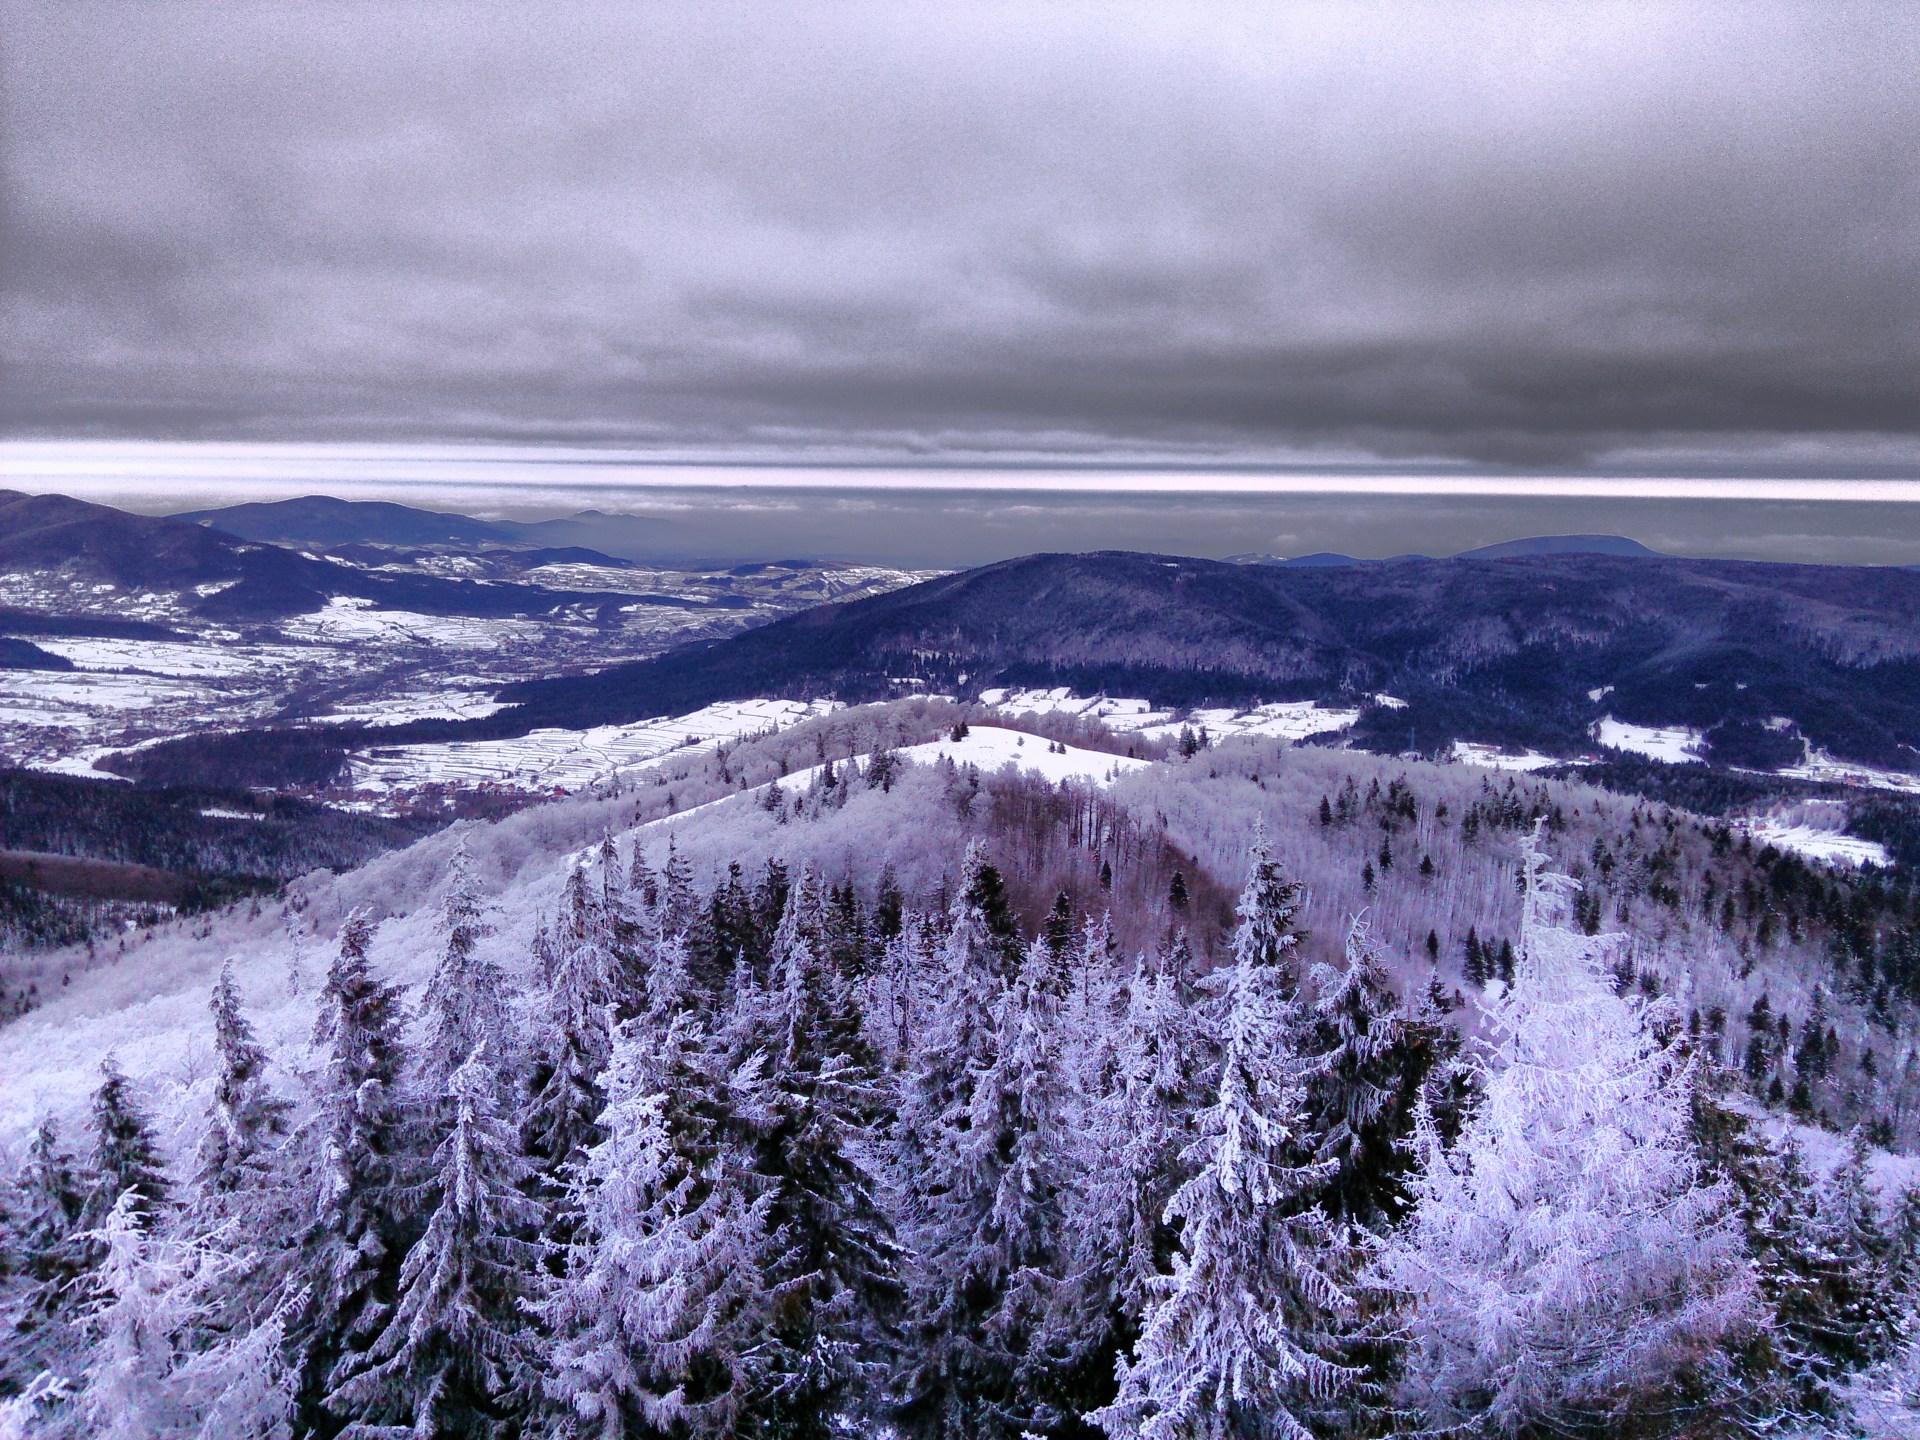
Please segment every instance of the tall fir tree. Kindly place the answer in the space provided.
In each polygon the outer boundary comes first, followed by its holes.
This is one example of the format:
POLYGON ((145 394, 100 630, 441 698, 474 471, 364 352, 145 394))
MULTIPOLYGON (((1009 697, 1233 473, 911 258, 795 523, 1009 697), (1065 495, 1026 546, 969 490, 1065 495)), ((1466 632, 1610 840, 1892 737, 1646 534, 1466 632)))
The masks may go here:
POLYGON ((88 1324, 95 1338, 77 1402, 88 1436, 104 1440, 143 1440, 183 1433, 193 1418, 175 1376, 181 1336, 191 1317, 196 1303, 195 1284, 203 1257, 188 1247, 153 1237, 151 1211, 142 1205, 137 1185, 124 1187, 95 1234, 101 1260, 92 1277, 88 1324))
POLYGON ((244 1012, 230 959, 224 963, 210 998, 218 1073, 197 1162, 196 1185, 203 1200, 257 1188, 271 1176, 277 1147, 288 1133, 291 1105, 273 1091, 267 1077, 267 1056, 244 1012))
POLYGON ((1515 983, 1486 1004, 1487 1043, 1474 1062, 1483 1098, 1450 1150, 1423 1116, 1414 1211, 1384 1247, 1374 1278, 1410 1299, 1402 1397, 1436 1427, 1463 1426, 1502 1436, 1584 1427, 1711 1422, 1715 1376, 1729 1349, 1759 1321, 1754 1284, 1727 1190, 1703 1177, 1691 1143, 1693 1074, 1683 1055, 1658 1040, 1607 980, 1610 937, 1587 938, 1569 925, 1574 881, 1548 872, 1538 829, 1523 849, 1525 898, 1515 983), (1685 1415, 1696 1400, 1706 1414, 1685 1415))
POLYGON ((1004 1400, 1007 1376, 991 1377, 1002 1393, 982 1396, 973 1364, 981 1306, 964 1288, 973 1271, 969 1226, 979 1222, 970 1143, 976 1083, 993 1061, 996 1010, 1005 982, 1003 937, 995 918, 1004 912, 1004 886, 976 841, 967 848, 923 1013, 902 1070, 892 1161, 898 1213, 902 1214, 910 1262, 897 1422, 911 1435, 954 1437, 969 1433, 987 1407, 1004 1400))
POLYGON ((1257 834, 1234 933, 1233 962, 1227 971, 1222 1051, 1215 1100, 1198 1118, 1198 1137, 1188 1152, 1189 1175, 1167 1208, 1181 1230, 1171 1273, 1162 1279, 1113 1402, 1088 1417, 1114 1437, 1207 1437, 1213 1440, 1256 1433, 1308 1440, 1313 1416, 1337 1403, 1353 1383, 1353 1371, 1337 1359, 1337 1346, 1354 1304, 1324 1266, 1327 1223, 1307 1202, 1332 1167, 1324 1162, 1298 1164, 1306 1115, 1286 965, 1298 940, 1291 924, 1298 897, 1257 834))
POLYGON ((498 966, 477 951, 487 931, 481 901, 469 851, 463 839, 452 857, 441 907, 442 951, 421 996, 422 1034, 419 1067, 422 1087, 431 1109, 442 1121, 450 1116, 457 1103, 449 1093, 450 1078, 478 1048, 485 1046, 504 1061, 510 1036, 506 978, 498 966))
POLYGON ((1070 1415, 1095 1409, 1113 1400, 1116 1368, 1138 1340, 1140 1327, 1177 1244, 1177 1230, 1165 1211, 1183 1179, 1183 1155, 1193 1139, 1192 1117, 1206 1104, 1200 1080, 1204 1059, 1183 985, 1163 957, 1160 965, 1137 967, 1111 1047, 1111 1059, 1083 1071, 1079 1114, 1067 1148, 1075 1171, 1064 1218, 1071 1254, 1063 1305, 1057 1306, 1049 1349, 1061 1357, 1057 1402, 1070 1415))
POLYGON ((151 1221, 170 1196, 171 1189, 149 1120, 134 1099, 130 1083, 111 1054, 102 1064, 102 1079, 91 1100, 88 1124, 93 1136, 83 1222, 101 1226, 126 1192, 135 1192, 131 1210, 144 1223, 151 1221))
POLYGON ((871 1421, 885 1377, 880 1360, 898 1298, 898 1253, 867 1157, 875 1150, 871 1129, 879 1109, 876 1067, 847 978, 821 953, 833 923, 810 871, 795 886, 773 940, 768 986, 738 997, 737 1086, 743 1135, 766 1206, 767 1240, 760 1262, 770 1308, 765 1342, 756 1369, 756 1415, 773 1433, 805 1440, 821 1440, 858 1415, 871 1421))
POLYGON ((603 1104, 602 1075, 610 1055, 618 986, 610 938, 601 923, 600 909, 582 870, 576 869, 568 880, 554 934, 552 976, 542 1000, 529 1098, 521 1121, 526 1147, 546 1175, 555 1176, 597 1139, 596 1123, 603 1104))
POLYGON ((631 1022, 615 1038, 602 1136, 568 1172, 570 1206, 580 1218, 566 1249, 564 1269, 537 1308, 551 1339, 543 1392, 556 1408, 551 1432, 582 1438, 675 1436, 677 1440, 718 1440, 751 1431, 754 1367, 769 1314, 759 1279, 770 1197, 755 1192, 746 1158, 726 1137, 726 1106, 694 1015, 681 1014, 663 1035, 631 1022))
POLYGON ((322 995, 314 1042, 326 1052, 317 1117, 321 1140, 315 1209, 307 1238, 307 1301, 292 1331, 300 1356, 296 1427, 303 1433, 330 1434, 336 1426, 323 1401, 378 1335, 392 1302, 405 1246, 412 1175, 408 1161, 408 1118, 398 1090, 405 1063, 400 992, 375 976, 369 955, 373 926, 363 910, 346 919, 322 995))
POLYGON ((399 1274, 397 1300, 366 1350, 351 1355, 325 1404, 358 1433, 384 1424, 410 1436, 488 1440, 520 1434, 523 1375, 532 1358, 523 1302, 530 1299, 542 1252, 536 1240, 543 1209, 524 1194, 530 1172, 518 1154, 515 1137, 499 1115, 495 1078, 479 1045, 447 1081, 453 1110, 451 1127, 433 1159, 433 1206, 424 1230, 408 1252, 399 1274))
POLYGON ((44 1115, 36 1124, 13 1182, 7 1210, 7 1254, 0 1292, 6 1303, 0 1314, 8 1341, 0 1347, 0 1381, 10 1389, 25 1388, 37 1373, 56 1372, 76 1346, 74 1326, 79 1317, 80 1281, 95 1253, 80 1222, 87 1194, 73 1157, 61 1148, 56 1122, 44 1115))
POLYGON ((1318 995, 1309 1021, 1308 1056, 1302 1070, 1315 1157, 1335 1167, 1317 1199, 1330 1218, 1382 1230, 1402 1217, 1408 1202, 1404 1177, 1412 1162, 1407 1140, 1431 1053, 1405 1022, 1363 916, 1355 916, 1348 929, 1343 967, 1315 966, 1313 977, 1318 995))

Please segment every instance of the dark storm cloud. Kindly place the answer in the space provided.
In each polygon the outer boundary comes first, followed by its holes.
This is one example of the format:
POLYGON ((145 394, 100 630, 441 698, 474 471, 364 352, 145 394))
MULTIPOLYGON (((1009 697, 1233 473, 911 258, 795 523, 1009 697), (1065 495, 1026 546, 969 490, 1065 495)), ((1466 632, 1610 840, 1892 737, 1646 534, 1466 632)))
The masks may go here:
POLYGON ((1909 5, 1701 6, 752 6, 1 2, 5 95, 2 427, 20 433, 616 440, 688 454, 1206 460, 1876 473, 1920 466, 1920 11, 1909 5))

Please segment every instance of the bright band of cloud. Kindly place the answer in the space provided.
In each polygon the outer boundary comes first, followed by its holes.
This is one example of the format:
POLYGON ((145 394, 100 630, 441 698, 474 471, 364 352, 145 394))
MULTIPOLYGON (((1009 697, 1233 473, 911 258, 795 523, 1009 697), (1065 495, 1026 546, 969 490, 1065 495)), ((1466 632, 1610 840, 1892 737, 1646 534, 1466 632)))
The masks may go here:
POLYGON ((1920 503, 1920 480, 1664 476, 1553 476, 1273 471, 1243 469, 865 465, 847 464, 690 463, 637 452, 578 448, 290 445, 0 440, 0 487, 173 507, 210 497, 271 498, 320 491, 340 497, 482 502, 495 506, 556 504, 559 492, 588 496, 601 491, 721 488, 1244 496, 1324 495, 1501 497, 1734 501, 1920 503))

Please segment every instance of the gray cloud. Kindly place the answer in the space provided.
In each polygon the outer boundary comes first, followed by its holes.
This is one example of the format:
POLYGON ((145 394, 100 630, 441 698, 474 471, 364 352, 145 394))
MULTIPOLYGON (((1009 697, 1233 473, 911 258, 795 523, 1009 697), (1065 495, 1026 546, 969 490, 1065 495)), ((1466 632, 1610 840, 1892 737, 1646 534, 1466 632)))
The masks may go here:
POLYGON ((14 434, 607 440, 692 454, 1482 465, 1880 475, 1920 470, 1920 15, 1911 5, 1249 6, 647 5, 5 0, 0 427, 14 434))

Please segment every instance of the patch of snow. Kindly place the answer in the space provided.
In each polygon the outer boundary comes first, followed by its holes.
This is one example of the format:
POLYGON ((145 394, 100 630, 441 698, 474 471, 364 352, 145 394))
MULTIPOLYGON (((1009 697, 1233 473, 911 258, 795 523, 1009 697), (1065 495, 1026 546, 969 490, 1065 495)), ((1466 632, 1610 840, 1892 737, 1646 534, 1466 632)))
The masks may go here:
POLYGON ((1530 750, 1511 752, 1492 745, 1473 742, 1455 741, 1450 755, 1454 762, 1499 770, 1531 772, 1563 764, 1584 762, 1572 762, 1530 750))
POLYGON ((1597 703, 1614 691, 1615 687, 1611 685, 1606 685, 1587 691, 1587 697, 1590 702, 1597 703))
POLYGON ((1810 825, 1790 825, 1773 819, 1745 827, 1756 841, 1818 861, 1855 868, 1865 864, 1883 867, 1891 865, 1891 856, 1882 844, 1835 831, 1820 829, 1810 825))
MULTIPOLYGON (((1098 720, 1116 733, 1136 733, 1151 739, 1177 739, 1183 729, 1206 729, 1210 737, 1257 736, 1295 741, 1317 734, 1350 728, 1361 716, 1357 708, 1324 708, 1315 701, 1282 702, 1254 707, 1196 709, 1177 719, 1175 711, 1154 708, 1145 699, 1103 696, 1085 697, 1075 695, 1067 686, 1048 689, 989 689, 981 692, 980 701, 1011 714, 1066 713, 1098 720)), ((1374 697, 1386 705, 1393 697, 1374 697)))
POLYGON ((531 622, 512 619, 484 619, 376 609, 371 600, 355 597, 333 597, 322 611, 289 619, 282 627, 288 633, 332 644, 354 641, 418 644, 455 649, 486 650, 498 645, 506 638, 525 639, 537 634, 539 627, 531 622))
POLYGON ((135 640, 119 638, 51 638, 35 641, 41 648, 68 659, 85 671, 132 670, 173 677, 218 677, 244 675, 259 667, 259 657, 255 650, 170 641, 135 640))
POLYGON ((1641 754, 1658 762, 1670 764, 1704 763, 1701 751, 1704 741, 1703 731, 1684 727, 1647 727, 1620 721, 1609 715, 1598 721, 1591 732, 1602 747, 1641 754))
MULTIPOLYGON (((1052 783, 1078 781, 1105 784, 1130 771, 1146 768, 1153 762, 1051 742, 1045 737, 998 726, 974 724, 960 741, 945 739, 901 748, 894 752, 900 759, 917 764, 935 764, 945 760, 993 773, 1010 766, 1024 772, 1036 774, 1052 783)), ((789 793, 805 790, 824 767, 816 766, 789 774, 773 782, 789 793)), ((868 756, 853 761, 863 773, 868 756)))
POLYGON ((581 730, 542 729, 515 739, 434 743, 388 749, 372 740, 370 750, 351 758, 352 788, 373 796, 437 783, 492 784, 522 791, 573 791, 647 767, 681 751, 713 748, 726 741, 780 729, 840 708, 838 702, 758 699, 712 705, 688 715, 581 730))
POLYGON ((329 722, 357 722, 378 725, 392 725, 427 719, 471 719, 489 716, 506 707, 504 702, 494 700, 490 691, 453 689, 403 693, 364 703, 330 707, 324 718, 329 722))

